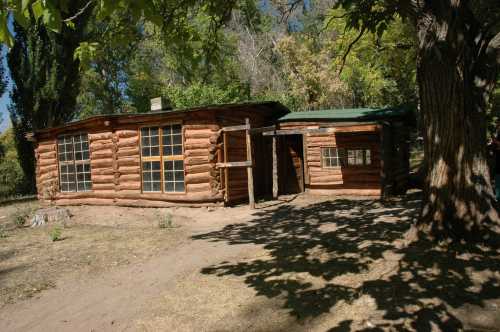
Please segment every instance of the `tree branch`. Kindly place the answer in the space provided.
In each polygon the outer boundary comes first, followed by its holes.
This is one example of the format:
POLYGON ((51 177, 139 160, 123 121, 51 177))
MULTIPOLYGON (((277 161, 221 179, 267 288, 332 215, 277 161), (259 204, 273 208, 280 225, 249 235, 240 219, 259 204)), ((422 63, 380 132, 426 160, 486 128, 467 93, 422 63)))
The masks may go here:
POLYGON ((349 54, 352 48, 361 38, 365 32, 366 31, 366 27, 363 27, 359 32, 358 36, 349 44, 347 49, 342 58, 341 66, 340 67, 339 71, 339 75, 341 74, 345 65, 347 57, 349 54))
POLYGON ((77 18, 85 12, 90 6, 93 2, 93 0, 91 0, 87 2, 84 7, 83 7, 74 15, 70 17, 63 20, 65 23, 69 22, 77 18))

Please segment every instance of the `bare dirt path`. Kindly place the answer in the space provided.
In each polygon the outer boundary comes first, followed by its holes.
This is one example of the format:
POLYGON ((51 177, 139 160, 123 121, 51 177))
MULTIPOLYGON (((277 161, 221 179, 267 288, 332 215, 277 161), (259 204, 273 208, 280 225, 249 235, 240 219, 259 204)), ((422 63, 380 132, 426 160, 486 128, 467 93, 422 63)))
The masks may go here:
MULTIPOLYGON (((148 310, 149 304, 162 292, 167 292, 186 276, 196 272, 205 266, 217 263, 223 260, 232 260, 256 246, 249 244, 229 247, 225 244, 190 240, 157 257, 141 263, 125 266, 87 280, 60 280, 56 288, 45 291, 39 297, 6 306, 0 312, 0 331, 102 331, 135 329, 133 320, 148 310)), ((224 210, 214 212, 209 221, 181 225, 189 229, 189 236, 202 232, 213 231, 234 220, 223 216, 224 210)), ((248 209, 241 207, 234 211, 241 218, 248 216, 248 209)), ((188 213, 197 215, 200 210, 194 209, 188 213)))

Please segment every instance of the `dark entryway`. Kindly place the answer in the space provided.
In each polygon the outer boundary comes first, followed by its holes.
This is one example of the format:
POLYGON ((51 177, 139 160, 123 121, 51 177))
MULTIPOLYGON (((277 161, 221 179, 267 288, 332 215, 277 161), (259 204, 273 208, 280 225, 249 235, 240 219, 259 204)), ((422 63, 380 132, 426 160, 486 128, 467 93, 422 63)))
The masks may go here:
POLYGON ((278 144, 278 174, 279 194, 292 194, 299 193, 304 191, 304 171, 303 148, 303 136, 299 134, 295 135, 288 135, 278 136, 277 146, 278 144))

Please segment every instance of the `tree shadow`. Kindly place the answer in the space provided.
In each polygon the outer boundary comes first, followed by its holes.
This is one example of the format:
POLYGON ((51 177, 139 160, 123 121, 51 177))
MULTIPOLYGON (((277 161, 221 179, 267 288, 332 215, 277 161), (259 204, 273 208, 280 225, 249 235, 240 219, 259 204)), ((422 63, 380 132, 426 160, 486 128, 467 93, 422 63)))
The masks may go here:
MULTIPOLYGON (((202 269, 201 273, 222 276, 231 275, 244 277, 245 283, 256 291, 256 295, 282 299, 289 314, 301 321, 315 318, 332 311, 333 307, 340 302, 352 303, 363 296, 369 296, 375 301, 376 310, 383 311, 383 317, 376 321, 377 328, 368 327, 365 331, 377 331, 383 329, 430 331, 435 327, 445 330, 455 330, 473 324, 483 324, 475 320, 457 316, 457 310, 466 304, 482 307, 485 300, 500 298, 500 256, 497 250, 477 247, 449 247, 446 251, 429 241, 422 239, 407 246, 401 246, 401 239, 417 215, 420 199, 418 193, 396 201, 384 203, 376 200, 358 201, 342 199, 303 206, 286 204, 273 209, 256 211, 251 222, 229 225, 218 231, 192 237, 210 241, 224 241, 231 245, 242 244, 260 244, 268 254, 265 258, 248 259, 237 262, 225 262, 202 269)), ((350 330, 353 321, 347 319, 332 327, 332 331, 350 330)))

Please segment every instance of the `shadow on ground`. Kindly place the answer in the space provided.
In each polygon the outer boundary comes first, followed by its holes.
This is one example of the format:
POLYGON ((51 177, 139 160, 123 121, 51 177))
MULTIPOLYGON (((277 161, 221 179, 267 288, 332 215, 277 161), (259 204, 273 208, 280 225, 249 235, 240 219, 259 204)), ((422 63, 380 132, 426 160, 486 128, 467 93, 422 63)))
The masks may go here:
POLYGON ((371 312, 349 313, 353 317, 340 320, 331 325, 331 331, 347 331, 353 329, 368 331, 393 330, 416 330, 420 331, 469 329, 490 330, 500 326, 500 317, 497 305, 488 301, 500 299, 500 260, 498 252, 484 248, 450 248, 446 251, 425 240, 420 240, 407 247, 401 248, 398 244, 417 214, 419 203, 418 193, 399 201, 386 203, 374 200, 356 201, 341 199, 303 206, 295 204, 286 204, 271 210, 258 211, 251 222, 230 225, 219 231, 195 236, 194 238, 212 241, 224 241, 230 244, 259 244, 269 253, 264 258, 250 259, 237 262, 225 262, 204 268, 201 273, 222 276, 230 275, 243 277, 247 285, 255 290, 258 296, 281 299, 286 310, 300 322, 310 322, 326 313, 335 316, 336 305, 340 303, 350 304, 361 298, 371 298, 378 316, 360 317, 371 312))

